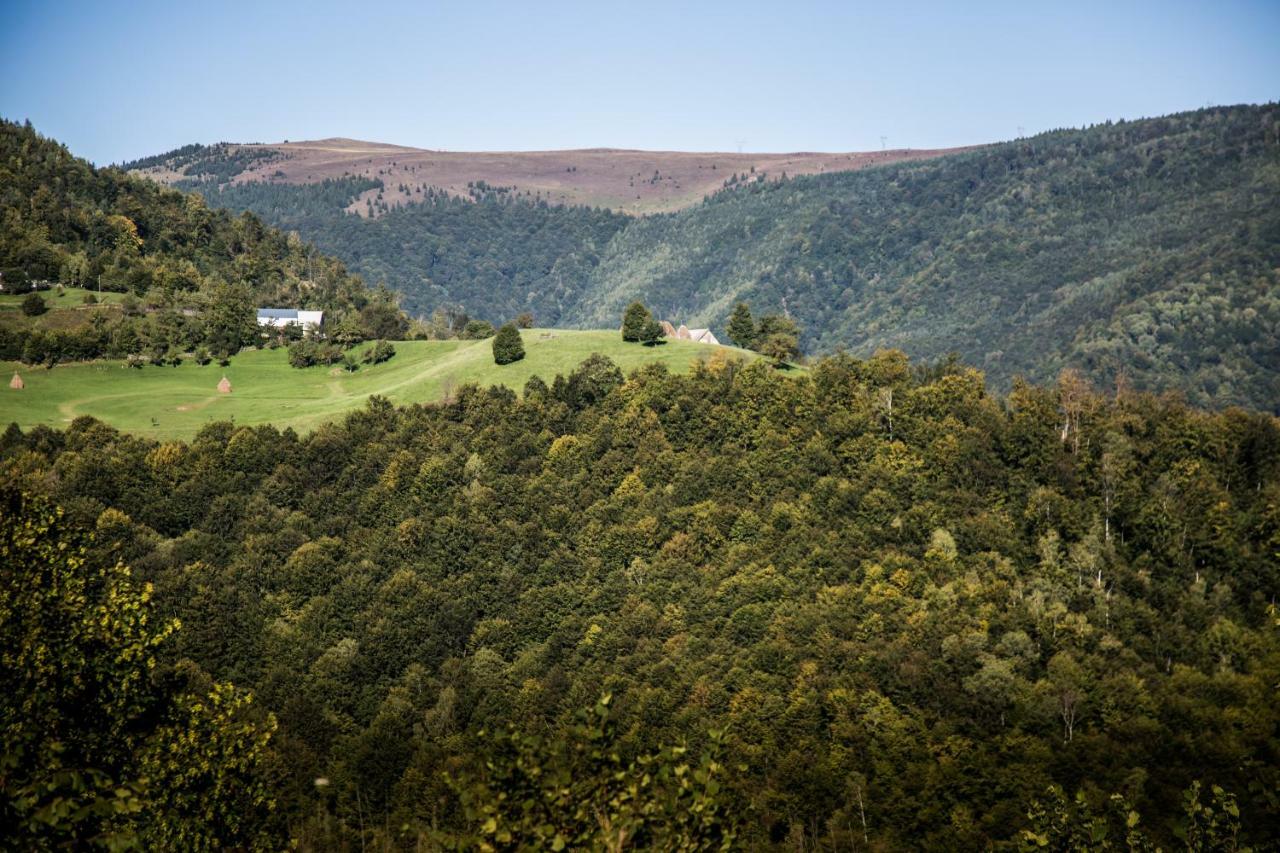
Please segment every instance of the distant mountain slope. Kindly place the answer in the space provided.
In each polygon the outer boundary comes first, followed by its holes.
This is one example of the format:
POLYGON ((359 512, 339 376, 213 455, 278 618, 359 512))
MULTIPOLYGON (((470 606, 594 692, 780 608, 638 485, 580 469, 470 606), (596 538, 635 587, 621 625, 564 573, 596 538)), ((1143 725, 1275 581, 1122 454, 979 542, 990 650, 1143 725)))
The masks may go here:
POLYGON ((505 188, 514 196, 557 204, 602 207, 635 215, 671 211, 694 205, 738 175, 780 177, 857 169, 872 165, 936 157, 951 150, 903 150, 831 153, 806 152, 776 153, 679 152, 604 149, 516 152, 467 152, 433 151, 343 138, 267 145, 221 143, 211 146, 190 145, 172 152, 127 163, 123 167, 164 182, 194 189, 199 183, 238 184, 260 181, 298 186, 351 177, 382 182, 384 188, 366 190, 350 203, 350 212, 370 216, 417 200, 432 187, 464 198, 475 185, 505 188))
MULTIPOLYGON (((214 206, 253 210, 280 227, 303 233, 323 250, 344 258, 369 281, 384 282, 402 293, 405 309, 423 315, 440 306, 460 308, 497 323, 531 310, 540 324, 552 326, 575 322, 600 260, 611 240, 632 218, 609 210, 522 202, 496 190, 474 190, 470 201, 432 190, 424 194, 422 202, 395 209, 373 220, 342 212, 343 206, 368 183, 361 179, 346 178, 305 186, 256 183, 228 184, 217 190, 206 187, 203 191, 214 206)), ((616 325, 617 318, 610 318, 604 325, 616 325)))
POLYGON ((1098 381, 1111 382, 1121 372, 1143 388, 1184 390, 1199 404, 1243 403, 1273 410, 1280 404, 1280 106, 1222 108, 1048 134, 948 158, 748 188, 718 195, 696 209, 635 222, 610 244, 576 320, 589 325, 617 315, 631 298, 681 308, 697 324, 723 325, 734 301, 742 299, 762 309, 787 309, 807 328, 810 350, 902 348, 916 357, 936 358, 955 351, 1004 386, 1018 373, 1043 381, 1067 366, 1082 367, 1098 381))
POLYGON ((422 314, 444 303, 495 321, 532 309, 540 323, 594 327, 615 323, 627 301, 641 297, 666 317, 712 328, 721 334, 734 301, 747 300, 757 312, 785 310, 802 323, 808 352, 901 347, 919 359, 955 353, 985 368, 996 387, 1006 387, 1018 373, 1042 381, 1073 365, 1104 385, 1124 374, 1139 388, 1182 390, 1200 405, 1241 404, 1276 411, 1280 394, 1280 107, 1268 105, 1215 108, 1161 118, 1060 131, 951 156, 778 181, 738 180, 706 201, 674 213, 634 218, 599 210, 548 205, 484 183, 466 190, 474 205, 448 193, 412 192, 420 201, 390 210, 372 222, 343 211, 364 194, 395 196, 397 186, 377 177, 352 177, 304 185, 243 181, 243 148, 190 160, 212 205, 254 210, 273 223, 296 230, 367 276, 403 292, 407 307, 422 314))

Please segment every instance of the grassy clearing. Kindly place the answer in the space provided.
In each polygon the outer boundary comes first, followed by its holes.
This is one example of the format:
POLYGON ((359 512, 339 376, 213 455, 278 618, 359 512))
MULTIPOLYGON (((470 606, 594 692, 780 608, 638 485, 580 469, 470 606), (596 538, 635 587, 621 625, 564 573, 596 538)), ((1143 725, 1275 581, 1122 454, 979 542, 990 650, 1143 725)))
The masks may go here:
MULTIPOLYGON (((84 307, 84 298, 91 293, 100 304, 121 304, 128 294, 106 291, 99 293, 95 290, 72 287, 66 287, 61 294, 55 289, 38 291, 52 311, 55 309, 84 307)), ((0 297, 0 311, 13 310, 20 310, 22 302, 28 294, 2 293, 0 297)))
POLYGON ((51 369, 0 362, 0 425, 16 422, 24 429, 40 424, 61 428, 80 415, 92 415, 124 431, 157 438, 189 438, 208 422, 228 420, 247 425, 270 423, 304 432, 362 405, 370 395, 382 395, 399 404, 439 401, 449 390, 468 383, 505 385, 519 392, 530 377, 537 374, 549 383, 557 373, 567 374, 594 351, 609 356, 627 373, 645 363, 663 362, 674 372, 686 372, 695 360, 706 360, 719 350, 752 360, 754 353, 675 340, 654 348, 622 342, 617 331, 534 330, 522 331, 527 358, 503 367, 493 363, 491 340, 395 342, 396 354, 390 361, 348 374, 335 367, 290 368, 285 349, 243 352, 226 368, 187 361, 180 366, 125 368, 119 360, 61 365, 51 369), (27 385, 23 391, 8 389, 8 378, 17 370, 27 385), (223 374, 232 382, 232 394, 219 394, 215 388, 223 374))
POLYGON ((47 330, 66 330, 89 324, 97 313, 112 317, 118 316, 126 294, 109 292, 98 293, 94 290, 93 295, 98 300, 96 304, 85 304, 84 297, 92 291, 79 288, 65 288, 61 296, 56 289, 39 291, 48 308, 45 313, 34 317, 29 317, 21 311, 21 305, 27 294, 0 294, 0 326, 15 329, 37 328, 47 330))

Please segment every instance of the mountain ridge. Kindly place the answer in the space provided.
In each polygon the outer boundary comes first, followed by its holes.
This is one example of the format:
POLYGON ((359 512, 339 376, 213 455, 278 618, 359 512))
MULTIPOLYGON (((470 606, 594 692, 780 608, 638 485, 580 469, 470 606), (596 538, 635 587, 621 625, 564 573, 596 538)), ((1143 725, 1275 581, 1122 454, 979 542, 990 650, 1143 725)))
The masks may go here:
POLYGON ((691 207, 738 176, 779 177, 859 169, 893 162, 924 159, 970 150, 979 146, 950 149, 895 149, 876 152, 696 152, 602 147, 521 151, 445 151, 339 137, 324 139, 244 144, 226 142, 210 146, 192 146, 122 164, 122 168, 168 184, 197 189, 213 173, 217 186, 259 182, 306 185, 350 177, 381 180, 399 191, 389 194, 365 190, 348 207, 349 212, 370 216, 410 203, 430 188, 465 198, 474 185, 500 187, 514 195, 552 203, 605 208, 633 215, 667 212, 691 207), (214 172, 201 172, 212 163, 227 163, 240 168, 217 167, 214 172))

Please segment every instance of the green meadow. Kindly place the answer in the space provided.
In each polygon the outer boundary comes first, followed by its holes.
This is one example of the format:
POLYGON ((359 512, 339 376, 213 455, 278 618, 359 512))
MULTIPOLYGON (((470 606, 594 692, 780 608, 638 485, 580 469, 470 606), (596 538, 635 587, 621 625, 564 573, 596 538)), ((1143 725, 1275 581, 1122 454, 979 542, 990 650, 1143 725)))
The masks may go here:
POLYGON ((525 359, 502 367, 493 363, 491 341, 395 341, 396 355, 389 361, 348 373, 337 367, 290 368, 285 348, 244 351, 223 368, 214 362, 203 367, 188 359, 178 366, 127 368, 120 359, 60 365, 50 369, 0 361, 0 426, 16 421, 23 430, 41 424, 62 429, 77 416, 90 415, 124 431, 160 439, 189 438, 207 423, 224 420, 247 425, 270 423, 304 432, 362 405, 368 397, 379 394, 397 404, 435 402, 463 384, 504 385, 519 392, 530 377, 537 374, 550 384, 556 374, 567 374, 595 351, 610 357, 626 373, 647 363, 664 363, 674 372, 687 372, 695 361, 708 359, 718 351, 750 360, 759 356, 743 350, 673 340, 653 348, 621 341, 618 331, 524 330, 525 359), (21 391, 8 388, 12 373, 19 372, 26 386, 21 391), (232 385, 231 394, 218 393, 217 386, 224 374, 232 385))

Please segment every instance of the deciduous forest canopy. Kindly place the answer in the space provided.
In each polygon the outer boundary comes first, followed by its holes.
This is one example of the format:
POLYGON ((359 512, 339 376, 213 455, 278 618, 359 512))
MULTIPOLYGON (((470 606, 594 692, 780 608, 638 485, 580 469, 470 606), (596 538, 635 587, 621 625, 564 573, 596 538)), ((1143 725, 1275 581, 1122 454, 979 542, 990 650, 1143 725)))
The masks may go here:
POLYGON ((1014 375, 1045 382, 1070 365, 1104 385, 1123 373, 1140 389, 1179 389, 1200 406, 1243 405, 1275 411, 1280 397, 1280 281, 1280 107, 1269 105, 1220 108, 1048 133, 942 158, 801 178, 755 175, 682 212, 631 219, 612 212, 528 202, 489 187, 474 189, 472 202, 434 192, 368 220, 343 211, 359 192, 377 184, 360 177, 309 185, 266 183, 230 184, 224 148, 211 149, 209 166, 187 151, 190 180, 214 205, 255 211, 274 224, 296 229, 373 281, 386 281, 418 313, 449 304, 498 323, 527 308, 545 323, 584 327, 611 326, 636 297, 663 315, 723 333, 734 303, 744 300, 763 312, 788 312, 804 328, 806 352, 827 354, 841 347, 862 356, 888 345, 931 360, 951 352, 984 369, 995 386, 1007 391, 1014 375))
MULTIPOLYGON (((980 848, 1054 830, 1052 785, 1086 799, 1061 811, 1072 828, 1110 819, 1113 792, 1126 804, 1107 837, 1123 839, 1128 809, 1142 817, 1137 830, 1168 846, 1191 819, 1182 793, 1198 781, 1236 800, 1244 841, 1263 843, 1278 836, 1280 621, 1275 608, 1280 546, 1280 430, 1272 417, 1235 410, 1209 415, 1168 397, 1094 394, 1072 375, 1053 388, 1018 385, 1006 399, 989 395, 978 372, 954 365, 924 368, 891 351, 869 360, 835 357, 798 376, 725 360, 681 378, 654 367, 624 378, 604 359, 524 394, 464 387, 448 405, 396 409, 381 401, 309 436, 219 423, 187 443, 154 444, 81 418, 65 431, 9 429, 2 443, 4 481, 62 505, 68 522, 97 531, 93 560, 126 562, 153 587, 158 612, 183 624, 162 652, 251 691, 279 722, 266 759, 277 803, 272 831, 316 847, 487 837, 519 825, 498 794, 541 789, 515 768, 546 765, 584 785, 608 786, 612 771, 588 756, 602 733, 578 717, 610 694, 611 747, 623 765, 668 747, 688 747, 691 765, 706 761, 696 791, 658 786, 654 806, 695 795, 718 806, 712 826, 688 828, 654 816, 647 838, 734 836, 745 844, 980 848), (517 742, 492 741, 512 726, 517 742)), ((583 832, 569 807, 553 832, 583 832)))

